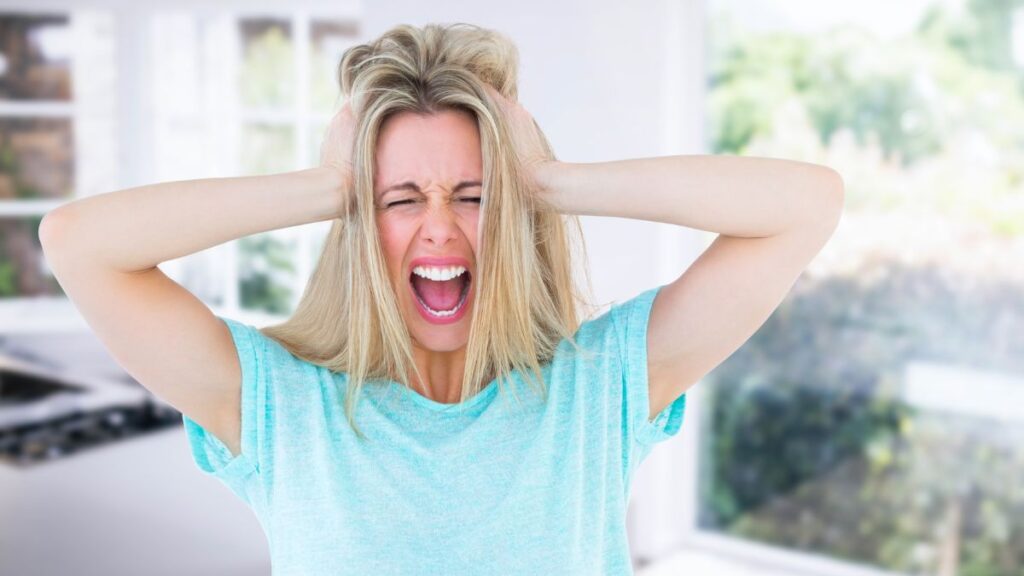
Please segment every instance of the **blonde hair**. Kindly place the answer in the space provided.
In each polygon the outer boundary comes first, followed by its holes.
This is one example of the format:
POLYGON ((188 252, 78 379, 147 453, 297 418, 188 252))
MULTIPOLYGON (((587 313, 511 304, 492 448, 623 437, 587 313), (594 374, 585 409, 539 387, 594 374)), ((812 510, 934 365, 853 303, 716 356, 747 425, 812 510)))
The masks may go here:
MULTIPOLYGON (((348 100, 357 123, 353 154, 353 188, 341 216, 334 220, 315 268, 293 315, 286 322, 260 329, 295 356, 337 372, 348 372, 350 385, 344 402, 345 415, 359 438, 363 436, 355 422, 355 408, 364 383, 385 385, 390 379, 409 387, 409 373, 424 381, 414 361, 410 334, 400 314, 397 297, 391 286, 375 220, 374 182, 375 150, 381 127, 388 116, 405 110, 427 115, 449 109, 465 110, 474 116, 479 130, 483 164, 483 193, 475 282, 476 288, 460 403, 480 392, 495 374, 500 390, 515 371, 536 377, 529 384, 546 400, 547 392, 540 367, 551 360, 561 340, 566 339, 578 353, 586 355, 573 338, 580 324, 578 313, 590 314, 594 310, 577 290, 572 273, 573 254, 565 223, 573 223, 584 263, 587 253, 578 217, 564 216, 527 186, 498 103, 484 89, 486 83, 510 100, 517 100, 518 51, 512 42, 501 34, 469 23, 416 27, 399 24, 375 40, 346 49, 337 68, 342 97, 348 100)), ((557 159, 538 126, 549 159, 557 159)), ((588 269, 583 266, 588 292, 592 292, 588 269)))

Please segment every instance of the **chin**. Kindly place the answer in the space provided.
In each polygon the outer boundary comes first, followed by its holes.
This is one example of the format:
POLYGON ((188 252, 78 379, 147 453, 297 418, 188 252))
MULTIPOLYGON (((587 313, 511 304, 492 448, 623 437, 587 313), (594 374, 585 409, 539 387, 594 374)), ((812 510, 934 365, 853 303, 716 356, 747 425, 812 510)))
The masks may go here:
POLYGON ((450 352, 458 350, 466 346, 469 334, 469 319, 468 314, 460 320, 450 324, 432 324, 423 318, 416 308, 416 303, 406 302, 407 310, 406 325, 413 341, 421 348, 438 352, 450 352))

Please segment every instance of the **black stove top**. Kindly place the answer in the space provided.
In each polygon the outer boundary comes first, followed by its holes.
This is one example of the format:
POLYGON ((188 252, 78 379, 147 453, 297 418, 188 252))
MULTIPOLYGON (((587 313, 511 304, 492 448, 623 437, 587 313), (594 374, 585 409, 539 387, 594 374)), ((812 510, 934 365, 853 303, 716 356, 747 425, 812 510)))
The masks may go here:
POLYGON ((11 355, 0 354, 0 465, 30 466, 69 456, 78 452, 168 427, 182 425, 180 412, 160 400, 132 379, 112 380, 91 376, 72 377, 68 372, 54 371, 52 366, 38 365, 11 355))

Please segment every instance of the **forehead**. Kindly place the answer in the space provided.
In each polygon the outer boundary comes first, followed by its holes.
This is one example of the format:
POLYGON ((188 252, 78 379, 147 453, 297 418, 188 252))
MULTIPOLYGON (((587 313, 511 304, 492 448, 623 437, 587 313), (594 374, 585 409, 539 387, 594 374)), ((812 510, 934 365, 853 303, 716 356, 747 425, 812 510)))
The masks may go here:
POLYGON ((471 113, 460 110, 444 110, 435 114, 423 115, 410 112, 401 112, 387 118, 382 125, 377 144, 374 177, 374 190, 379 193, 383 188, 401 182, 412 181, 424 186, 432 185, 453 186, 460 181, 482 178, 482 156, 478 130, 475 119, 471 113))

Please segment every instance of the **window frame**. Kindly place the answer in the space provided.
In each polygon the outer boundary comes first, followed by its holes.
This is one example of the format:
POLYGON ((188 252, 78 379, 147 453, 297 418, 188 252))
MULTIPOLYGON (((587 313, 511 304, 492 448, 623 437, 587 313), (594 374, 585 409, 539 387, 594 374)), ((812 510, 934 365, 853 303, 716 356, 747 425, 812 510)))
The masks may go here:
MULTIPOLYGON (((293 135, 293 160, 289 172, 318 165, 318 151, 306 149, 312 136, 311 126, 326 126, 334 112, 320 112, 311 109, 310 84, 312 76, 310 66, 312 27, 316 21, 339 20, 361 22, 358 12, 350 10, 266 9, 248 8, 225 11, 188 11, 196 17, 214 19, 223 18, 224 33, 229 37, 216 39, 227 53, 225 74, 220 77, 221 83, 214 92, 222 95, 221 109, 227 112, 226 120, 231 126, 224 134, 226 151, 216 169, 217 173, 244 175, 240 144, 244 128, 248 123, 290 128, 293 135), (241 103, 237 82, 244 56, 244 39, 240 31, 240 24, 243 20, 260 18, 275 19, 287 22, 290 27, 289 37, 293 47, 293 67, 296 72, 296 97, 290 108, 263 108, 247 107, 241 103)), ((289 309, 295 309, 315 264, 310 255, 314 246, 322 241, 331 226, 330 220, 268 231, 252 237, 269 236, 286 243, 293 243, 296 271, 289 286, 291 296, 288 303, 289 309)), ((221 255, 211 251, 210 257, 218 260, 226 271, 221 289, 223 301, 216 313, 225 313, 258 325, 280 322, 286 320, 286 315, 269 313, 242 307, 239 270, 240 252, 239 238, 225 244, 221 255)), ((353 37, 353 44, 363 41, 360 33, 353 37)), ((198 260, 199 255, 193 254, 182 259, 198 260)))
MULTIPOLYGON (((827 576, 910 576, 905 573, 887 571, 841 559, 766 544, 697 527, 702 472, 700 455, 710 427, 709 416, 704 415, 706 384, 700 381, 688 390, 686 413, 682 427, 677 435, 655 446, 635 474, 627 524, 635 563, 639 569, 672 562, 672 555, 711 555, 722 567, 729 566, 729 576, 800 573, 827 576)), ((665 120, 661 137, 663 154, 712 154, 705 118, 707 108, 708 42, 704 39, 710 35, 710 0, 667 4, 665 16, 666 61, 662 113, 665 120), (686 110, 703 110, 705 114, 685 116, 686 110)), ((705 251, 717 235, 711 232, 659 225, 661 238, 657 277, 660 284, 668 283, 705 251)))
MULTIPOLYGON (((63 204, 95 193, 98 189, 114 187, 115 181, 109 171, 104 171, 106 164, 117 166, 114 159, 97 158, 84 143, 82 120, 86 111, 82 101, 98 104, 96 98, 84 99, 79 88, 80 65, 73 56, 70 61, 72 95, 69 101, 54 100, 0 101, 0 118, 43 118, 66 119, 70 121, 72 133, 72 153, 75 159, 75 166, 71 179, 71 191, 67 197, 48 199, 0 199, 0 218, 40 217, 63 204), (82 166, 97 163, 98 169, 83 170, 82 166)), ((84 330, 88 327, 65 296, 37 295, 33 296, 17 296, 0 300, 0 325, 4 326, 3 333, 30 333, 54 330, 84 330)), ((0 11, 8 15, 31 16, 54 16, 67 18, 69 31, 73 36, 81 33, 90 16, 101 14, 116 18, 110 12, 101 9, 77 7, 69 3, 44 2, 37 6, 4 6, 0 11)), ((113 149, 118 149, 116 136, 110 133, 113 149)), ((40 266, 46 265, 40 251, 40 266)))
MULTIPOLYGON (((244 125, 250 122, 289 127, 293 134, 293 161, 287 170, 301 170, 318 164, 318 151, 309 148, 315 126, 326 126, 333 113, 310 109, 312 26, 319 21, 353 21, 359 29, 352 42, 362 42, 363 18, 359 3, 304 2, 299 8, 282 9, 280 5, 238 2, 212 6, 162 2, 144 6, 124 6, 118 0, 101 0, 85 8, 69 2, 42 2, 42 6, 3 8, 6 14, 66 16, 72 29, 81 13, 109 13, 113 24, 114 64, 118 71, 107 100, 117 102, 116 126, 112 135, 116 158, 110 178, 83 188, 80 170, 75 170, 70 196, 58 199, 0 201, 0 216, 41 216, 63 204, 95 194, 153 183, 191 178, 158 174, 157 124, 182 116, 163 116, 154 95, 150 64, 154 55, 149 36, 156 15, 177 12, 202 21, 202 25, 220 29, 210 32, 216 45, 224 51, 224 75, 206 77, 218 85, 199 87, 218 99, 191 119, 202 120, 215 109, 231 127, 219 132, 215 146, 223 152, 203 164, 207 177, 243 175, 239 143, 244 125), (236 80, 243 57, 240 21, 251 18, 274 18, 289 22, 297 86, 295 102, 289 107, 271 111, 247 108, 241 104, 236 80)), ((261 324, 285 320, 283 315, 240 308, 239 238, 219 246, 159 264, 161 270, 190 290, 196 289, 191 279, 204 276, 200 269, 226 271, 214 293, 221 297, 216 305, 197 292, 217 314, 227 314, 261 324)), ((48 297, 14 297, 0 303, 0 316, 11 331, 38 331, 42 316, 47 329, 89 330, 65 296, 48 297)), ((286 243, 293 243, 296 271, 290 284, 289 308, 294 309, 315 264, 312 251, 328 232, 330 221, 264 232, 286 243)), ((78 167, 85 150, 78 131, 82 115, 78 93, 69 101, 0 102, 0 117, 45 117, 70 118, 75 133, 73 152, 78 167)), ((76 71, 72 62, 72 85, 76 71)), ((209 52, 209 45, 198 48, 209 52)))

